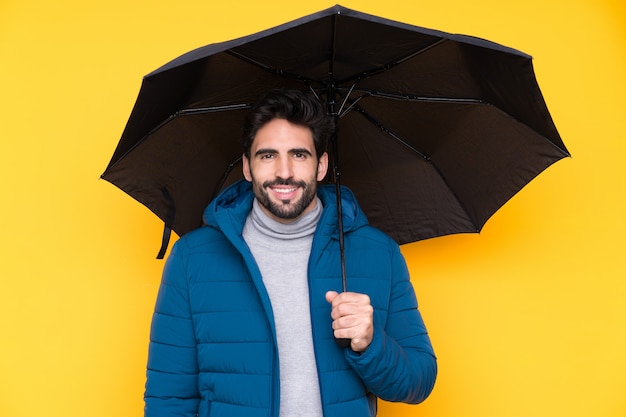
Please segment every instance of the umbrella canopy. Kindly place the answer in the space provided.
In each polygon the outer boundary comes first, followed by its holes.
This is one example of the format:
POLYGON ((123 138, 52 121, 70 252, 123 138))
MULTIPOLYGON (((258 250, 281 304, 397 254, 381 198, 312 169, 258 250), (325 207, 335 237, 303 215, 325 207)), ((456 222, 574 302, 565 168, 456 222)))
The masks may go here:
POLYGON ((400 244, 448 234, 480 231, 490 216, 526 184, 555 161, 569 155, 550 116, 535 78, 530 55, 481 39, 420 28, 336 6, 265 31, 223 43, 207 45, 176 58, 145 77, 134 108, 113 157, 102 176, 148 207, 180 236, 201 225, 203 208, 226 186, 241 178, 241 129, 245 113, 262 93, 273 88, 296 88, 314 91, 336 118, 335 156, 340 155, 341 182, 352 189, 372 224, 386 232, 400 244))

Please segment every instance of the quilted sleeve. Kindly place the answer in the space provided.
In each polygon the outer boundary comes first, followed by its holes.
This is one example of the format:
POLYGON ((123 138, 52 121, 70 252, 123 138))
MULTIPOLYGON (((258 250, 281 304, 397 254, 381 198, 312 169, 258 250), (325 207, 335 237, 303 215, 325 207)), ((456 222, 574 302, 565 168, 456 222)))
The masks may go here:
POLYGON ((196 350, 196 342, 190 309, 188 288, 185 264, 184 249, 179 241, 174 246, 165 266, 152 320, 148 358, 145 396, 145 417, 186 416, 197 416, 199 402, 198 381, 198 368, 196 350))
POLYGON ((388 315, 386 323, 375 323, 374 336, 372 342, 362 356, 346 348, 346 357, 369 390, 382 400, 417 404, 426 399, 433 389, 437 373, 436 358, 425 326, 418 308, 417 301, 404 258, 397 247, 392 256, 392 279, 388 315))

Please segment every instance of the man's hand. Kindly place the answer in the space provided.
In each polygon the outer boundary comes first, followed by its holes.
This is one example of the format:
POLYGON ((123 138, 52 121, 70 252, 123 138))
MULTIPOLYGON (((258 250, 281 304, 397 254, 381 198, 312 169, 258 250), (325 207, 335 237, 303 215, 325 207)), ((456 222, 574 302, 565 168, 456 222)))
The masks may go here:
POLYGON ((361 353, 365 351, 372 341, 373 335, 373 308, 371 305, 369 295, 351 292, 338 293, 334 291, 328 291, 325 296, 326 300, 332 305, 331 317, 333 320, 332 326, 335 338, 340 339, 351 339, 351 344, 350 346, 353 351, 361 353))

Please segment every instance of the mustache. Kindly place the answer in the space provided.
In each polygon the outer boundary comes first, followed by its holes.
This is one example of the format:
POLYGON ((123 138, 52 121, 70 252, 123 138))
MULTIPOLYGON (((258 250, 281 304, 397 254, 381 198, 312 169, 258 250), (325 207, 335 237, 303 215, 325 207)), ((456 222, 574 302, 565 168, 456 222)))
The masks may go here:
POLYGON ((266 188, 274 186, 295 186, 303 188, 303 189, 307 187, 307 185, 305 181, 298 181, 294 180, 291 178, 285 179, 281 178, 277 178, 271 181, 267 181, 262 184, 264 188, 266 188))

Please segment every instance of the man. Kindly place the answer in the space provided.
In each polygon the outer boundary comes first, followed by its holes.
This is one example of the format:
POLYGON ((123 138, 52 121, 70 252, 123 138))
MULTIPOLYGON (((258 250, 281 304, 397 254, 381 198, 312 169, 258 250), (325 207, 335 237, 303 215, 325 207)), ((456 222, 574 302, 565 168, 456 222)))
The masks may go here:
POLYGON ((210 203, 204 214, 205 226, 185 235, 175 244, 165 267, 152 324, 145 399, 145 416, 355 417, 376 415, 376 398, 413 403, 421 402, 431 393, 436 377, 436 359, 419 312, 405 263, 396 242, 370 226, 348 189, 342 195, 348 281, 350 292, 338 293, 341 283, 335 186, 316 186, 328 172, 326 148, 333 122, 317 99, 303 92, 280 90, 268 92, 253 108, 244 128, 243 172, 245 179, 231 186, 210 203), (351 340, 349 347, 339 347, 334 338, 351 340))

